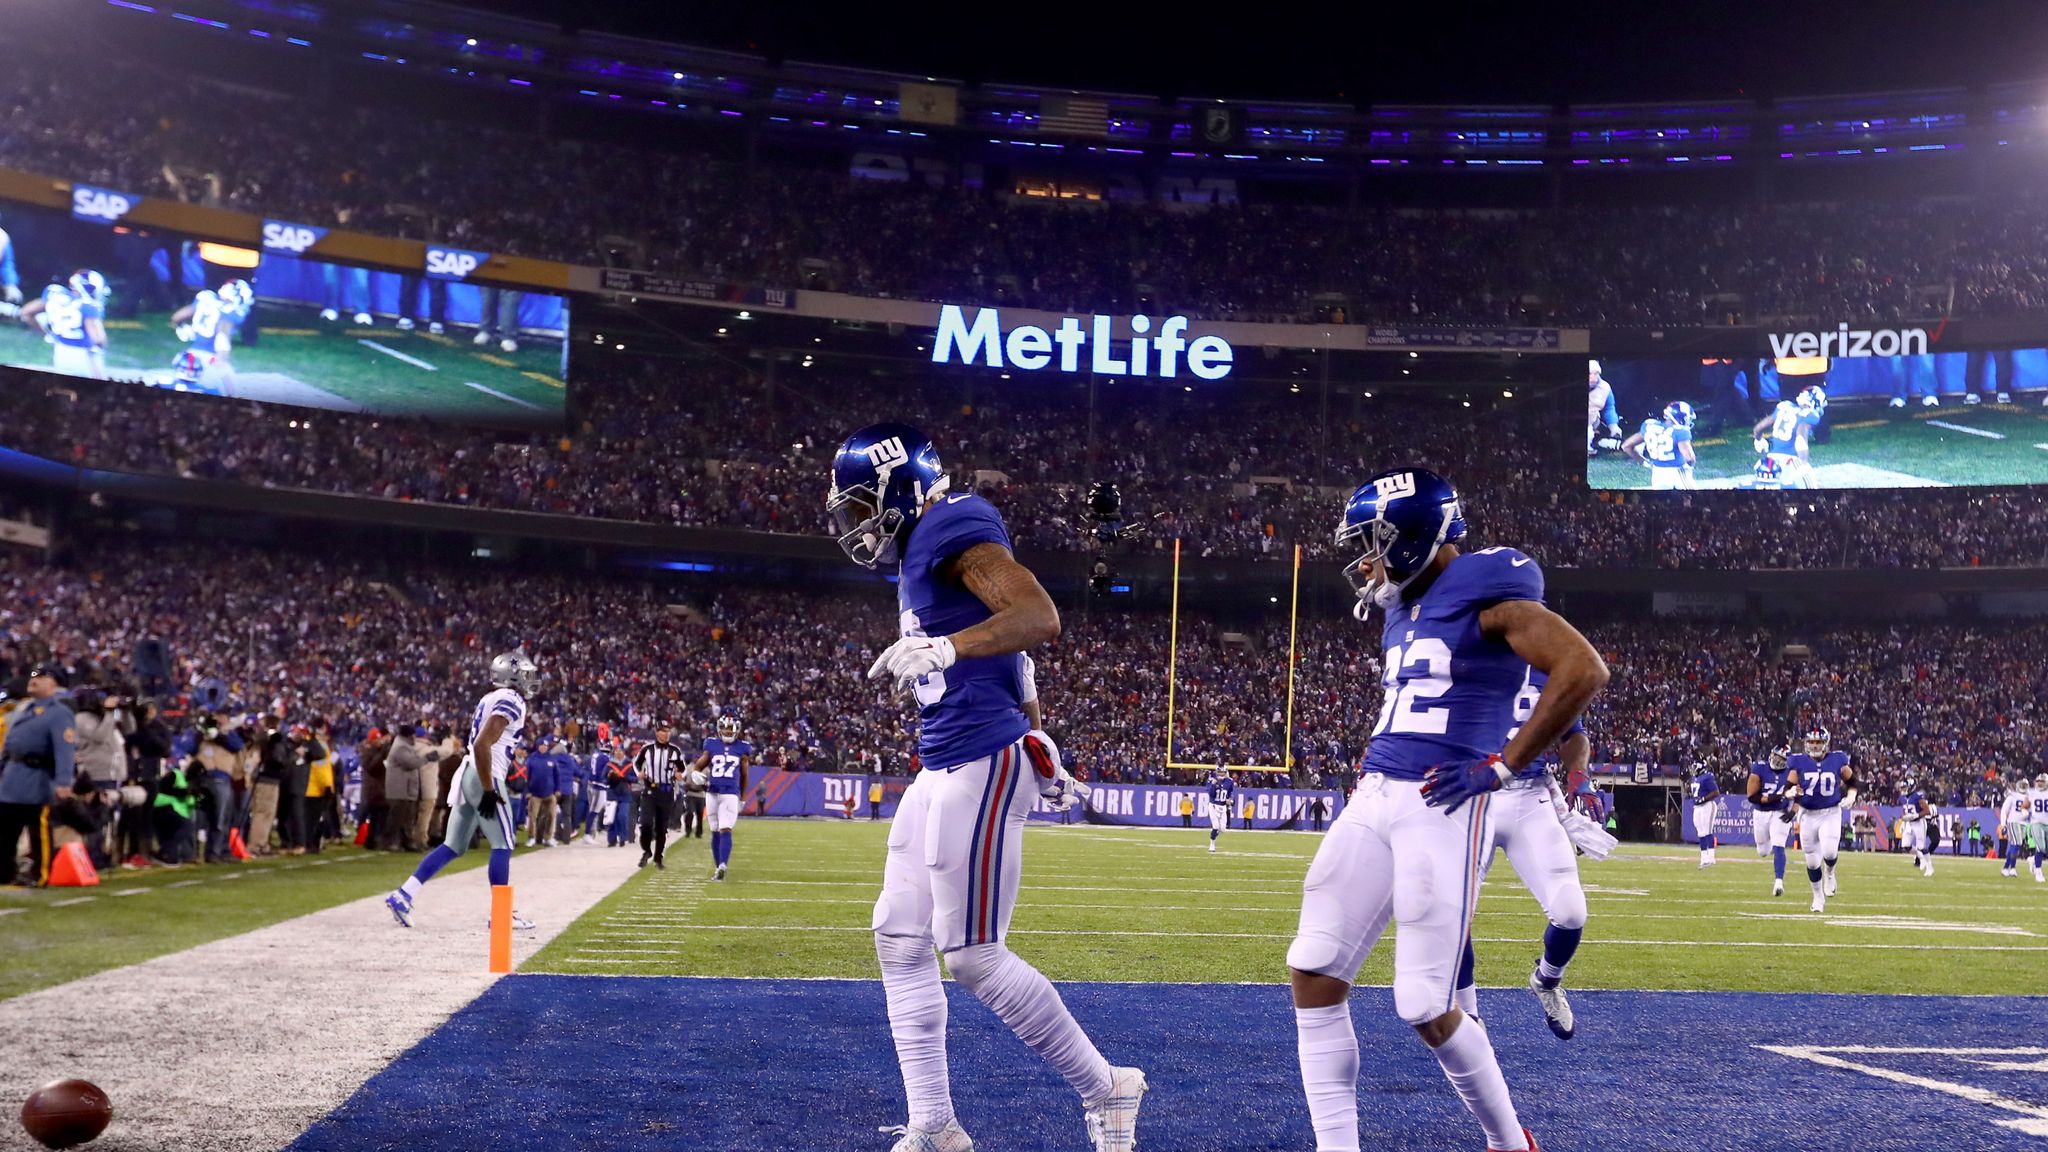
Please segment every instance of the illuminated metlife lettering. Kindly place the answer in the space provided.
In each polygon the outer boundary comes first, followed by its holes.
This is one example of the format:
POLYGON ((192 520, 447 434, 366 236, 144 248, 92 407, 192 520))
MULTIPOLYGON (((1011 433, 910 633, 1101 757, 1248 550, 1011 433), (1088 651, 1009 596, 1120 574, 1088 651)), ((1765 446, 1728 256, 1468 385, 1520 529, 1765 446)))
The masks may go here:
POLYGON ((1223 337, 1208 335, 1187 339, 1188 318, 1177 315, 1158 320, 1136 314, 1129 319, 1133 337, 1121 359, 1112 334, 1113 316, 1064 317, 1051 329, 1029 324, 1004 329, 998 307, 977 308, 971 323, 961 305, 942 305, 932 356, 932 363, 981 363, 987 367, 1034 371, 1052 368, 1065 373, 1082 372, 1082 351, 1087 348, 1087 371, 1110 376, 1177 378, 1183 369, 1201 380, 1220 380, 1229 374, 1235 353, 1223 337))

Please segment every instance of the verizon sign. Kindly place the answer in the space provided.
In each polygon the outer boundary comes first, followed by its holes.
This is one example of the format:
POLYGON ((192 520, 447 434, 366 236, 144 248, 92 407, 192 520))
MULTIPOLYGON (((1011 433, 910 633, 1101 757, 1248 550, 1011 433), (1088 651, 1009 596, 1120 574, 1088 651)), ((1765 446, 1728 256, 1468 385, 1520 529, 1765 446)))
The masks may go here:
POLYGON ((1851 329, 1845 321, 1832 331, 1812 331, 1770 334, 1768 338, 1773 357, 1883 357, 1927 354, 1929 347, 1929 335, 1924 328, 1896 329, 1851 329))

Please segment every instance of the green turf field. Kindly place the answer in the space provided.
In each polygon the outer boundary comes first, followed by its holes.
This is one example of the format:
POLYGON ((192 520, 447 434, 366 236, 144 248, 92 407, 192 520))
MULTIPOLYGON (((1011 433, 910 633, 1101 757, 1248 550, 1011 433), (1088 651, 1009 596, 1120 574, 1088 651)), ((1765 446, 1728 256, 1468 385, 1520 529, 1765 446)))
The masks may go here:
MULTIPOLYGON (((1902 855, 1847 854, 1841 862, 1841 889, 1824 918, 1809 914, 1804 875, 1794 856, 1785 898, 1770 897, 1770 866, 1747 848, 1723 848, 1721 864, 1702 872, 1692 848, 1624 845, 1614 860, 1581 863, 1593 915, 1570 977, 1575 986, 1607 988, 1987 994, 2048 985, 2048 886, 1999 877, 1996 862, 1940 857, 1935 878, 1922 878, 1902 855)), ((1033 827, 1026 838, 1024 886, 1012 925, 1011 946, 1057 980, 1282 982, 1304 874, 1319 837, 1294 833, 1227 833, 1220 854, 1206 853, 1206 830, 1033 827)), ((600 974, 873 977, 876 967, 868 928, 884 855, 886 824, 746 820, 737 828, 731 877, 712 883, 704 840, 675 846, 667 873, 642 872, 556 938, 524 970, 600 974)), ((1545 921, 1500 858, 1484 891, 1476 931, 1482 985, 1519 985, 1526 980, 1545 921)), ((1361 981, 1386 984, 1392 973, 1385 947, 1368 962, 1361 981)))
MULTIPOLYGON (((419 861, 415 853, 370 853, 353 847, 332 847, 318 856, 268 857, 236 864, 175 867, 103 873, 97 888, 0 889, 0 1000, 245 932, 395 888, 419 861)), ((456 872, 483 865, 487 853, 471 852, 451 863, 445 871, 456 872)))
MULTIPOLYGON (((263 303, 258 305, 259 339, 254 346, 237 345, 231 353, 237 382, 230 393, 254 399, 498 423, 560 423, 565 398, 560 342, 526 340, 514 354, 471 344, 469 328, 444 336, 398 331, 387 318, 370 327, 320 321, 317 309, 263 303)), ((106 362, 112 377, 164 379, 183 345, 177 340, 167 313, 146 313, 134 318, 109 320, 106 362)), ((51 366, 51 349, 37 333, 19 323, 0 323, 0 362, 40 369, 51 366)))
MULTIPOLYGON (((2048 483, 2048 413, 2029 395, 2027 404, 1964 406, 1958 400, 1934 409, 1838 405, 1830 410, 1831 441, 1811 447, 1810 458, 1823 488, 2048 483)), ((1731 425, 1723 437, 1696 439, 1696 479, 1701 487, 1730 487, 1733 481, 1749 476, 1757 458, 1748 429, 1731 425)), ((1597 489, 1648 489, 1650 470, 1617 453, 1607 453, 1588 461, 1588 482, 1597 489)))

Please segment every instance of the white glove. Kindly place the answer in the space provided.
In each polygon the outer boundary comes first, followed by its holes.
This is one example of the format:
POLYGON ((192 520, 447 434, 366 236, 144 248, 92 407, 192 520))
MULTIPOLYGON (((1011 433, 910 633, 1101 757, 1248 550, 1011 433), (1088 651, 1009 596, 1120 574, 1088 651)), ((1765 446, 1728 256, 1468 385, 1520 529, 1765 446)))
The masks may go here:
POLYGON ((1753 447, 1756 452, 1760 454, 1765 453, 1769 445, 1769 441, 1762 437, 1757 437, 1753 439, 1753 447))
POLYGON ((1546 773, 1546 784, 1551 804, 1556 815, 1560 822, 1564 822, 1570 811, 1567 800, 1554 775, 1546 773))
POLYGON ((879 655, 868 671, 867 678, 872 681, 890 677, 900 691, 908 692, 921 677, 952 667, 957 658, 954 646, 947 637, 906 637, 900 639, 879 655))
POLYGON ((1561 823, 1568 837, 1577 848, 1596 860, 1605 860, 1617 843, 1616 839, 1583 813, 1571 812, 1562 818, 1561 823))
POLYGON ((1035 677, 1035 663, 1028 654, 1022 654, 1021 689, 1020 704, 1029 704, 1037 700, 1038 696, 1035 677))
POLYGON ((1032 729, 1025 735, 1023 742, 1026 754, 1033 767, 1040 796, 1056 811, 1065 811, 1084 799, 1090 792, 1088 786, 1074 779, 1064 767, 1058 748, 1049 735, 1040 729, 1032 729))
POLYGON ((174 333, 178 341, 182 343, 188 343, 193 339, 194 331, 192 327, 188 325, 177 325, 174 329, 174 333))

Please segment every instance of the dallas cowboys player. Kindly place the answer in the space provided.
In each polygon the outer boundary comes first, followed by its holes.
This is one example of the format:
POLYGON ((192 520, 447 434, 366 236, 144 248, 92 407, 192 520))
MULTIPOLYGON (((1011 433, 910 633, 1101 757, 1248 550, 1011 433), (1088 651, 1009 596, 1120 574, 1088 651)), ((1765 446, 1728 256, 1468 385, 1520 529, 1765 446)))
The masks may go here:
POLYGON ((1690 490, 1695 487, 1694 472, 1696 462, 1692 432, 1696 419, 1692 406, 1683 400, 1668 404, 1660 417, 1645 419, 1638 432, 1631 434, 1621 445, 1621 451, 1651 469, 1651 490, 1690 490))
POLYGON ((1841 839, 1841 804, 1855 802, 1855 776, 1847 752, 1831 749, 1831 735, 1824 727, 1816 726, 1806 733, 1803 751, 1789 757, 1787 794, 1794 802, 1805 865, 1813 892, 1811 911, 1824 912, 1825 898, 1836 894, 1836 865, 1841 839))
POLYGON ((1751 766, 1746 786, 1746 796, 1752 808, 1753 838, 1758 856, 1771 855, 1774 870, 1773 897, 1782 896, 1791 826, 1791 812, 1785 795, 1788 776, 1790 746, 1781 744, 1772 749, 1766 761, 1755 762, 1751 766))
POLYGON ((1933 813, 1924 795, 1910 777, 1903 784, 1901 790, 1902 818, 1902 841, 1913 854, 1913 864, 1925 876, 1931 877, 1933 873, 1932 853, 1929 849, 1929 821, 1933 813))
POLYGON ((1693 803, 1692 820, 1700 852, 1699 867, 1703 869, 1714 865, 1717 861, 1717 838, 1714 831, 1721 793, 1717 778, 1710 767, 1701 763, 1690 783, 1691 798, 1693 803))
POLYGON ((709 780, 709 811, 705 814, 711 830, 711 848, 715 866, 713 880, 725 880, 731 855, 732 833, 747 785, 747 772, 753 752, 751 744, 741 738, 742 727, 737 716, 728 712, 717 720, 717 736, 705 739, 700 755, 692 766, 694 770, 707 772, 709 780))
POLYGON ((1801 390, 1794 401, 1780 400, 1771 414, 1758 421, 1753 430, 1755 450, 1760 454, 1759 474, 1771 473, 1776 487, 1786 489, 1813 489, 1820 486, 1809 461, 1811 432, 1820 424, 1825 412, 1827 394, 1818 385, 1801 390))
MULTIPOLYGON (((426 882, 467 850, 480 826, 489 845, 488 874, 492 886, 508 884, 510 861, 515 840, 507 778, 514 747, 528 716, 528 700, 539 688, 538 668, 522 649, 502 653, 492 659, 488 673, 494 688, 479 701, 472 716, 467 755, 454 780, 447 802, 449 811, 445 841, 428 852, 412 875, 384 901, 399 925, 409 928, 414 900, 426 882)), ((514 913, 513 928, 530 931, 535 925, 514 913)))
POLYGON ((1073 803, 1079 789, 1060 763, 1057 746, 1027 717, 1024 650, 1059 636, 1058 611, 1032 574, 1013 558, 1002 519, 988 502, 970 493, 954 494, 929 437, 904 424, 879 424, 856 431, 837 451, 827 505, 844 552, 862 567, 897 566, 901 638, 876 659, 867 674, 915 695, 920 715, 919 751, 924 769, 904 792, 890 830, 887 863, 872 926, 910 1116, 892 1152, 969 1152, 973 1143, 954 1114, 948 1080, 945 1034, 947 1008, 934 948, 944 954, 951 974, 1059 1072, 1082 1099, 1086 1127, 1096 1152, 1124 1152, 1134 1146, 1135 1121, 1147 1081, 1137 1068, 1112 1067, 1080 1028, 1047 978, 1005 946, 1020 877, 1025 817, 1042 796, 1057 808, 1073 803))
POLYGON ((2028 798, 2030 809, 2030 830, 2032 850, 2032 874, 2038 883, 2044 880, 2043 868, 2044 857, 2048 857, 2048 773, 2041 773, 2034 777, 2028 798))
POLYGON ((1218 838, 1227 827, 1230 816, 1234 810, 1237 785, 1226 769, 1219 766, 1212 775, 1208 785, 1208 810, 1210 825, 1209 852, 1216 853, 1218 838))
MULTIPOLYGON (((2027 781, 2022 777, 2017 777, 2009 783, 2000 807, 2000 819, 2006 845, 2001 874, 2006 877, 2018 877, 2017 868, 2022 857, 2027 855, 2030 845, 2030 829, 2031 799, 2027 781)), ((2038 882, 2044 879, 2038 864, 2034 864, 2034 875, 2038 882)))
POLYGON ((1506 547, 1461 553, 1465 527, 1458 495, 1446 480, 1423 469, 1405 468, 1377 474, 1351 494, 1336 539, 1364 549, 1344 571, 1361 597, 1353 612, 1363 620, 1375 606, 1383 611, 1384 700, 1354 796, 1320 845, 1305 882, 1298 933, 1288 951, 1302 1080, 1320 1152, 1359 1149, 1358 1094, 1359 1050, 1347 1000, 1355 974, 1390 922, 1395 920, 1394 997, 1397 1013, 1417 1031, 1485 1132, 1490 1150, 1535 1149, 1535 1140, 1520 1124, 1485 1028, 1456 1005, 1453 994, 1491 839, 1491 796, 1561 737, 1608 677, 1602 659, 1576 630, 1542 605, 1542 572, 1529 557, 1506 547), (1551 677, 1516 736, 1503 747, 1527 664, 1551 677))
MULTIPOLYGON (((1547 922, 1541 952, 1529 980, 1553 1034, 1566 1041, 1575 1035, 1575 1016, 1561 984, 1565 970, 1579 945, 1587 915, 1587 903, 1578 872, 1575 849, 1603 860, 1617 843, 1588 816, 1570 810, 1548 762, 1541 757, 1510 781, 1491 802, 1495 846, 1503 851, 1519 877, 1543 909, 1547 922)), ((1583 777, 1592 751, 1581 719, 1574 719, 1558 749, 1568 778, 1583 777)), ((1515 726, 1505 736, 1510 742, 1531 716, 1549 677, 1529 667, 1514 703, 1515 726)), ((1457 982, 1456 1003, 1467 1015, 1477 1016, 1476 959, 1468 939, 1457 982)), ((1482 875, 1489 873, 1495 856, 1489 851, 1482 875)))
POLYGON ((80 269, 64 284, 49 284, 38 299, 29 301, 17 314, 21 322, 36 328, 53 347, 53 369, 57 372, 96 379, 106 379, 105 358, 107 339, 104 322, 105 307, 110 291, 104 278, 96 271, 80 269))

